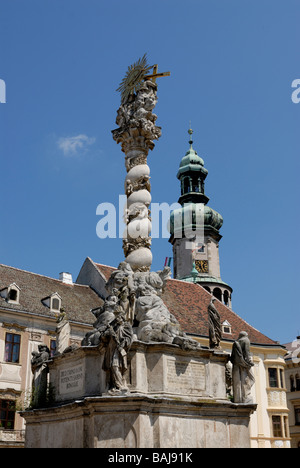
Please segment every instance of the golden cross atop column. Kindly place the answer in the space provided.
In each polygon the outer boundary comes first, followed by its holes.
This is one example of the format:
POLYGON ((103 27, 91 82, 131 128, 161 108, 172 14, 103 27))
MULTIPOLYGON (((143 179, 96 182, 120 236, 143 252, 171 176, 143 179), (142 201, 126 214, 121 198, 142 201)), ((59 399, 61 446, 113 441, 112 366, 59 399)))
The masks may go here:
POLYGON ((156 83, 157 78, 166 76, 170 76, 170 72, 158 73, 158 65, 149 66, 147 63, 147 58, 145 53, 144 56, 137 61, 133 64, 129 66, 126 74, 117 90, 121 92, 122 103, 126 102, 130 95, 138 91, 141 87, 144 81, 148 80, 152 80, 153 83, 156 83), (152 71, 152 74, 147 74, 152 71))
POLYGON ((154 64, 156 65, 153 65, 153 74, 144 76, 144 80, 148 80, 151 79, 152 81, 152 82, 156 83, 156 79, 160 77, 170 76, 170 72, 157 73, 158 71, 158 64, 154 64))

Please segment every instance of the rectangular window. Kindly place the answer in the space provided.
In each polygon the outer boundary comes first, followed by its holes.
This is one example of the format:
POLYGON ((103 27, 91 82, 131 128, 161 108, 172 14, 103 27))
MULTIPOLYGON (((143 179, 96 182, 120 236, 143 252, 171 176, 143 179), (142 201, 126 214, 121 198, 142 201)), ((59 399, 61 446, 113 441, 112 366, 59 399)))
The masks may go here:
POLYGON ((278 388, 278 383, 277 368, 270 368, 268 369, 269 379, 269 387, 276 388, 278 388))
POLYGON ((0 400, 0 428, 13 430, 14 428, 15 414, 16 410, 14 401, 6 400, 0 400))
POLYGON ((295 425, 300 425, 300 407, 295 407, 295 425))
POLYGON ((283 437, 282 429, 281 418, 280 416, 272 416, 273 438, 274 437, 283 437))
POLYGON ((281 388, 285 388, 284 381, 284 373, 282 369, 279 370, 280 376, 280 382, 281 388))
POLYGON ((58 310, 59 312, 60 308, 60 303, 59 299, 55 298, 53 298, 52 301, 52 309, 54 310, 58 310))
POLYGON ((13 289, 11 289, 8 296, 8 300, 15 302, 17 302, 18 297, 18 293, 17 290, 13 289))
POLYGON ((55 354, 56 350, 56 340, 51 340, 50 343, 50 355, 52 358, 55 354))
POLYGON ((6 333, 5 344, 5 362, 17 363, 19 362, 20 352, 20 344, 21 336, 17 334, 10 333, 6 333))
POLYGON ((285 437, 288 438, 289 436, 289 427, 288 416, 284 416, 283 419, 284 419, 284 423, 285 437))

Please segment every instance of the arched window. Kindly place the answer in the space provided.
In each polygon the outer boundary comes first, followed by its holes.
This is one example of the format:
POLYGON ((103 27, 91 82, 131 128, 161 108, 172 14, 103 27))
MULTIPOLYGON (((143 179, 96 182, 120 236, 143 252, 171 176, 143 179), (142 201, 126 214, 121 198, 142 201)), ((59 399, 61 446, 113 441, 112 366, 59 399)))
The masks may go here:
POLYGON ((221 301, 222 301, 222 293, 220 288, 214 288, 213 293, 214 296, 221 301))
POLYGON ((211 291, 209 287, 208 286, 204 286, 204 289, 208 291, 210 294, 211 292, 211 291))
POLYGON ((185 194, 190 192, 190 181, 189 177, 185 177, 184 180, 183 189, 185 194))
POLYGON ((203 193, 203 192, 202 186, 201 179, 199 176, 198 180, 199 192, 202 193, 203 193))
POLYGON ((224 303, 227 307, 229 304, 229 294, 227 290, 225 290, 224 293, 224 303))
POLYGON ((192 181, 192 190, 193 192, 197 192, 197 193, 201 192, 201 183, 200 178, 193 178, 192 181))

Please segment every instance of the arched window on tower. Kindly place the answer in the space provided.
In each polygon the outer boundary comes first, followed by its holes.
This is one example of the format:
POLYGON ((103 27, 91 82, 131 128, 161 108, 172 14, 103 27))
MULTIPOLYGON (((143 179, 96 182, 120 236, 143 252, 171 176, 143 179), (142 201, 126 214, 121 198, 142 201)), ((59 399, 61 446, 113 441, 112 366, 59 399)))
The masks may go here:
POLYGON ((199 176, 198 181, 198 185, 200 194, 202 192, 202 188, 201 179, 199 176))
POLYGON ((184 180, 183 189, 185 194, 190 192, 190 182, 189 177, 185 177, 184 180))
POLYGON ((229 294, 227 290, 225 290, 224 293, 224 304, 227 306, 229 306, 229 294))
POLYGON ((214 288, 213 293, 214 296, 221 301, 222 301, 222 293, 220 288, 214 288))
POLYGON ((210 294, 211 292, 211 291, 209 287, 208 286, 204 286, 204 289, 208 291, 210 294))
POLYGON ((200 181, 199 183, 200 179, 198 178, 193 178, 192 183, 192 191, 198 193, 201 191, 200 186, 200 181))

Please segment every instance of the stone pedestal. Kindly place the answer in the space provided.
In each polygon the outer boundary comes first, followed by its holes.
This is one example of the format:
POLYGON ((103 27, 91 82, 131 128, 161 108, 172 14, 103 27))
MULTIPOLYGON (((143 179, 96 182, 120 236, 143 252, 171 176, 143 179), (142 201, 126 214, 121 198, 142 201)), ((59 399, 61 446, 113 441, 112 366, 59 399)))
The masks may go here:
POLYGON ((82 347, 70 353, 56 357, 49 363, 50 373, 50 383, 54 390, 55 400, 51 408, 29 410, 21 413, 26 420, 26 447, 31 448, 177 448, 250 447, 249 418, 256 405, 234 404, 226 398, 225 365, 229 356, 222 352, 203 349, 184 351, 177 346, 160 343, 148 344, 134 341, 128 356, 128 368, 126 378, 129 392, 112 395, 108 393, 107 376, 102 367, 105 352, 97 347, 82 347))

